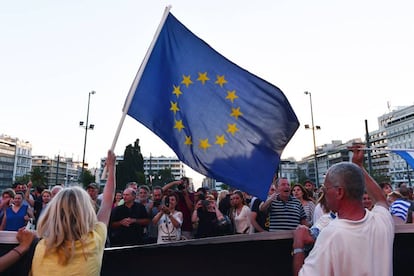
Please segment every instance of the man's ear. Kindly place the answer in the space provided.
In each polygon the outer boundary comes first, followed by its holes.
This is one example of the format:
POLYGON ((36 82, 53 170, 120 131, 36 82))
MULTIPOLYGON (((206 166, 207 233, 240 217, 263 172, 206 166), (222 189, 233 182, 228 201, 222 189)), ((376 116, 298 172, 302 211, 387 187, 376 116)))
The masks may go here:
POLYGON ((336 190, 337 195, 337 199, 343 199, 345 196, 345 192, 346 194, 345 189, 341 186, 340 186, 336 188, 337 192, 336 190))

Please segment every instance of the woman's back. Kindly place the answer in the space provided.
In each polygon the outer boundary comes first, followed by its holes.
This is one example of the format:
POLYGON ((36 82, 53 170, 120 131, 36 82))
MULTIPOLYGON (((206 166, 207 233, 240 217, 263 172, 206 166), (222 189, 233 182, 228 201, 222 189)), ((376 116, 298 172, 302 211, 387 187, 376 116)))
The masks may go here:
POLYGON ((32 263, 32 275, 57 275, 61 276, 70 275, 99 275, 100 273, 104 248, 107 234, 107 228, 104 223, 98 222, 94 231, 90 232, 87 236, 83 245, 80 241, 76 241, 74 247, 75 253, 74 255, 68 264, 64 265, 59 264, 58 258, 59 258, 57 254, 49 254, 45 256, 46 244, 44 239, 40 240, 36 248, 32 263))
POLYGON ((107 236, 107 228, 111 211, 115 188, 115 155, 112 151, 108 151, 106 163, 108 170, 108 180, 105 186, 103 194, 103 199, 98 214, 96 214, 91 198, 83 188, 75 186, 63 189, 56 194, 46 208, 40 217, 37 227, 37 231, 40 239, 36 247, 32 263, 32 275, 56 275, 60 276, 69 275, 100 275, 103 253, 107 236))

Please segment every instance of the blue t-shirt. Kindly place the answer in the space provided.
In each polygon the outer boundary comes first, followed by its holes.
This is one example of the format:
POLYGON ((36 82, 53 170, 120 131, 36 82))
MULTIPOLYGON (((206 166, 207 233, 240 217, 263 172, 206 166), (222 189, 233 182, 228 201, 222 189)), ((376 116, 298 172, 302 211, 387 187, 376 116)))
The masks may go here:
POLYGON ((10 206, 6 211, 6 223, 5 230, 10 231, 18 231, 21 227, 25 226, 26 222, 24 218, 27 213, 28 206, 26 205, 22 205, 16 214, 10 206))

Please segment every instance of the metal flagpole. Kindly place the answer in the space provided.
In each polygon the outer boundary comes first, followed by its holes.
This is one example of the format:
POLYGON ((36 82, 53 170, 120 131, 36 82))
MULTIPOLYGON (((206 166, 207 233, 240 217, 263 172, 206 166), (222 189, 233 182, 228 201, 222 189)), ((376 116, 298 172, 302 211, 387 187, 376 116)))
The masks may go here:
MULTIPOLYGON (((149 47, 142 63, 131 86, 122 110, 123 112, 115 134, 110 150, 114 151, 118 138, 126 116, 130 105, 137 87, 142 76, 144 70, 147 64, 156 42, 167 18, 171 8, 171 5, 168 5, 165 9, 160 23, 157 29, 153 39, 149 47)), ((101 179, 106 179, 106 164, 102 173, 101 179)))

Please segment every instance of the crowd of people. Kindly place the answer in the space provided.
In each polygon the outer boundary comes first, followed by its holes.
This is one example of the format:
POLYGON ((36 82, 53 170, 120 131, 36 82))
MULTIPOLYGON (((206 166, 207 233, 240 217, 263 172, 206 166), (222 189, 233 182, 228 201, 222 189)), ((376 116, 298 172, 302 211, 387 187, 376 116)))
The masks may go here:
MULTIPOLYGON (((378 184, 363 170, 361 152, 355 147, 353 162, 343 162, 332 166, 326 175, 324 185, 318 188, 310 181, 292 184, 285 178, 275 178, 269 187, 267 199, 263 200, 239 190, 232 189, 219 192, 203 187, 192 192, 188 178, 184 177, 161 186, 151 187, 130 182, 123 191, 116 191, 115 176, 115 158, 113 152, 109 150, 107 160, 108 176, 104 191, 100 193, 99 186, 92 182, 85 188, 56 186, 49 190, 36 187, 32 193, 32 183, 20 184, 3 191, 0 206, 0 230, 18 231, 19 246, 0 258, 0 271, 21 257, 35 238, 39 239, 35 247, 31 269, 32 275, 58 274, 67 271, 75 271, 82 275, 99 275, 104 247, 170 243, 175 241, 237 234, 244 235, 267 231, 292 230, 294 234, 293 253, 293 266, 295 274, 306 275, 330 275, 334 271, 351 271, 342 264, 341 258, 335 259, 339 252, 357 252, 359 244, 366 245, 378 237, 390 252, 378 258, 384 263, 379 268, 384 271, 389 271, 389 260, 392 248, 389 225, 404 223, 412 223, 414 206, 412 189, 403 184, 395 191, 389 183, 378 184), (368 220, 373 225, 383 224, 380 231, 368 226, 368 220), (26 224, 32 224, 34 231, 24 230, 26 224), (345 249, 339 250, 340 245, 345 249)), ((345 261, 360 263, 353 256, 345 261)), ((373 269, 367 265, 361 264, 362 269, 373 269)), ((391 275, 382 273, 374 275, 391 275)))

